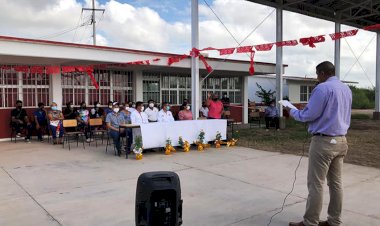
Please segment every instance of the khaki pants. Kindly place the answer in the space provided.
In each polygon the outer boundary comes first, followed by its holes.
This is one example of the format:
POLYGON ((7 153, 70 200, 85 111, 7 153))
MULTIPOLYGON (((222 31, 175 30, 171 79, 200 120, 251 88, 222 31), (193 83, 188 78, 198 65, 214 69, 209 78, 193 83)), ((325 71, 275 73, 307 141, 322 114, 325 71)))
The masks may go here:
POLYGON ((348 147, 346 138, 343 136, 336 137, 318 136, 313 136, 310 146, 309 153, 309 161, 307 182, 309 195, 308 196, 304 218, 304 224, 307 226, 316 226, 318 225, 320 213, 322 209, 323 199, 323 186, 326 177, 329 188, 330 198, 328 209, 328 223, 332 226, 339 226, 341 223, 341 217, 343 193, 342 179, 341 177, 344 157, 347 153, 348 147))

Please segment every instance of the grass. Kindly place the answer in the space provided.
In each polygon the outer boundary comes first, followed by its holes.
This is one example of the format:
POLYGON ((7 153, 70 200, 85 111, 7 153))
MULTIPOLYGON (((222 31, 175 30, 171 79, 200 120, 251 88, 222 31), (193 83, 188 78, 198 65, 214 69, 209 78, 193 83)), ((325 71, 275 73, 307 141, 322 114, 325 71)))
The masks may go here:
MULTIPOLYGON (((300 155, 303 151, 308 152, 311 135, 307 133, 307 126, 303 123, 297 122, 291 119, 286 119, 286 129, 277 132, 273 128, 268 132, 263 128, 243 128, 239 129, 239 145, 260 150, 293 154, 300 155)), ((349 148, 345 161, 351 163, 355 164, 380 168, 380 139, 378 139, 378 134, 380 130, 380 122, 369 119, 367 117, 355 115, 352 119, 351 126, 348 132, 347 137, 349 148)))

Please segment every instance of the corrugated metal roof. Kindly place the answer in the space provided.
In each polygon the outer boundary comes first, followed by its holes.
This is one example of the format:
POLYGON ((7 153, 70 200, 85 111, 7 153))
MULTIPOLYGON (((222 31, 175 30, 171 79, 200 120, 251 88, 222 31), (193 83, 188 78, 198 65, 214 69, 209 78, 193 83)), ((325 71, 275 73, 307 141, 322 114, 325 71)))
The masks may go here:
POLYGON ((248 1, 253 2, 273 7, 280 8, 289 11, 309 16, 343 24, 359 28, 380 23, 380 0, 245 0, 248 1))

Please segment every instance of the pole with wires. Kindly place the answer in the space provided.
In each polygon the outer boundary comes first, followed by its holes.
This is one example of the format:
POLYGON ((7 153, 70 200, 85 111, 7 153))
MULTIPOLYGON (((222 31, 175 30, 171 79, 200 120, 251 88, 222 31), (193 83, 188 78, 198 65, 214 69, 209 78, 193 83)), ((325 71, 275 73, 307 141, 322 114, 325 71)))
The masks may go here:
MULTIPOLYGON (((192 94, 191 98, 192 108, 193 119, 197 119, 199 115, 199 100, 200 92, 199 85, 200 87, 199 80, 199 61, 197 57, 196 58, 194 54, 192 54, 191 59, 191 84, 192 94)), ((192 0, 191 5, 191 47, 194 48, 199 49, 199 25, 198 0, 192 0)))
POLYGON ((91 23, 93 27, 93 45, 96 45, 96 24, 95 13, 96 11, 100 11, 104 13, 105 9, 99 9, 95 8, 95 0, 92 0, 92 8, 82 8, 82 12, 87 10, 92 11, 91 19, 91 23))

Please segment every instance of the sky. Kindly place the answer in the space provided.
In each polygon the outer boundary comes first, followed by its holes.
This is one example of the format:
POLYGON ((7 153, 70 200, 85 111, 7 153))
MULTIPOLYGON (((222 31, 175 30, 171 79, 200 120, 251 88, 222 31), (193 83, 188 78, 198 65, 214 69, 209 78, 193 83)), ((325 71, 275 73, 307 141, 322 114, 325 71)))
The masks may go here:
MULTIPOLYGON (((97 26, 97 44, 107 46, 153 51, 183 54, 188 53, 191 48, 191 0, 96 0, 96 7, 105 9, 105 13, 98 12, 96 16, 97 26)), ((0 35, 88 44, 92 44, 92 26, 89 26, 90 12, 82 12, 82 7, 91 7, 91 0, 0 0, 2 11, 0 15, 0 35)), ((239 41, 245 40, 241 45, 252 45, 275 42, 275 12, 273 8, 241 0, 199 0, 199 36, 200 48, 207 47, 223 48, 237 46, 235 39, 239 41), (205 1, 210 5, 234 37, 230 35, 205 3, 205 1), (246 36, 255 30, 251 35, 246 36)), ((341 79, 358 82, 358 86, 372 88, 375 83, 375 70, 376 42, 375 33, 366 31, 360 30, 356 36, 341 40, 341 79), (360 56, 359 63, 355 59, 360 56)), ((284 64, 289 65, 285 70, 285 75, 305 77, 315 77, 315 66, 324 60, 334 61, 334 44, 328 36, 326 42, 318 44, 316 48, 299 45, 294 47, 284 47, 284 64)), ((283 36, 284 40, 297 39, 304 37, 334 33, 334 23, 289 12, 283 11, 284 21, 283 36)), ((275 48, 268 52, 256 52, 255 61, 275 63, 275 48)), ((228 59, 250 60, 248 56, 244 54, 233 54, 228 59)), ((209 55, 213 57, 219 57, 215 51, 210 51, 209 55)), ((346 26, 342 26, 342 31, 349 30, 353 28, 346 26)))

